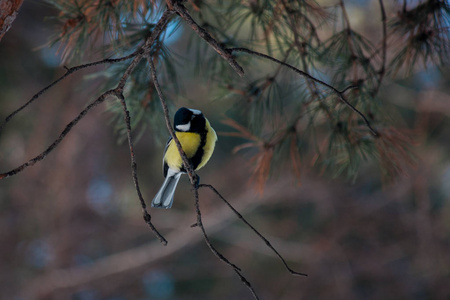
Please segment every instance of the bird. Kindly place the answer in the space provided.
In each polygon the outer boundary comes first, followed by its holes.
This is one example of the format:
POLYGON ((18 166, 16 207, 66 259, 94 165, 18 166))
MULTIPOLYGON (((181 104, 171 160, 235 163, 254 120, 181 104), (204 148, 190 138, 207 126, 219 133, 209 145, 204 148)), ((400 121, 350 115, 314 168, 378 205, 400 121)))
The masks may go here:
MULTIPOLYGON (((200 110, 182 107, 176 111, 174 118, 174 128, 176 136, 192 166, 195 171, 199 170, 208 162, 212 155, 217 141, 217 136, 215 131, 200 110)), ((186 173, 183 162, 175 142, 170 136, 165 148, 163 158, 163 172, 165 179, 161 187, 150 205, 156 208, 171 208, 174 198, 175 189, 182 174, 186 173)))

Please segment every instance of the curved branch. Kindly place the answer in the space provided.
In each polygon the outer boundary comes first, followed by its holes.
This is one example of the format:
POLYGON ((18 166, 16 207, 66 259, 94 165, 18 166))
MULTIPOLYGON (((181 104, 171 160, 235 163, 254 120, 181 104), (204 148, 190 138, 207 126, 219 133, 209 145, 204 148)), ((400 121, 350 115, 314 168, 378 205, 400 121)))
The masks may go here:
POLYGON ((231 48, 227 50, 231 52, 242 52, 258 56, 272 61, 282 65, 290 69, 304 77, 305 77, 326 87, 336 94, 341 101, 353 111, 359 115, 363 120, 370 131, 373 135, 378 137, 379 133, 373 128, 368 120, 363 113, 362 113, 346 100, 344 96, 344 92, 348 90, 349 88, 353 88, 353 86, 345 88, 343 91, 340 91, 331 85, 321 80, 316 78, 305 72, 298 69, 293 66, 268 55, 245 48, 231 48))
POLYGON ((26 103, 7 117, 5 121, 0 127, 0 134, 2 128, 11 118, 38 98, 44 93, 72 73, 85 68, 101 64, 117 62, 126 60, 132 57, 135 57, 122 76, 116 88, 105 92, 96 100, 87 107, 73 120, 69 123, 60 135, 44 152, 15 169, 0 175, 0 179, 2 179, 16 174, 22 171, 26 168, 45 158, 65 137, 70 130, 85 116, 88 111, 102 102, 103 102, 107 95, 116 95, 121 94, 126 83, 129 77, 144 55, 150 51, 150 48, 154 41, 158 38, 168 22, 173 11, 166 10, 161 17, 156 25, 150 36, 141 47, 140 47, 133 53, 124 57, 116 59, 107 59, 74 67, 67 69, 66 73, 51 84, 43 89, 35 95, 26 103))
POLYGON ((196 23, 187 10, 184 6, 177 1, 173 1, 173 8, 180 16, 191 28, 194 31, 210 45, 217 53, 223 57, 236 72, 240 77, 244 76, 244 71, 242 67, 238 64, 229 51, 228 51, 204 29, 196 23))
POLYGON ((285 267, 292 275, 301 276, 308 276, 307 274, 298 272, 295 271, 290 268, 284 259, 279 253, 264 236, 249 223, 231 204, 211 185, 207 184, 200 184, 199 187, 204 187, 208 188, 214 192, 237 216, 241 221, 245 223, 248 227, 262 239, 265 243, 280 259, 283 263, 285 267))
POLYGON ((16 168, 12 170, 2 174, 0 174, 0 179, 3 179, 21 172, 25 169, 44 159, 50 152, 54 150, 72 129, 89 111, 101 103, 105 100, 107 96, 115 94, 115 90, 110 90, 105 92, 101 95, 84 109, 68 124, 66 126, 57 139, 45 150, 37 156, 31 159, 27 162, 16 168))
POLYGON ((127 131, 128 145, 129 145, 131 160, 132 176, 136 191, 140 201, 143 212, 143 216, 145 221, 156 235, 162 244, 166 246, 168 242, 159 232, 155 227, 151 221, 151 216, 148 212, 146 208, 146 204, 141 192, 138 180, 137 173, 137 166, 132 139, 131 132, 131 126, 130 117, 124 97, 122 93, 115 93, 116 96, 120 101, 122 105, 124 116, 124 121, 126 125, 127 131))
POLYGON ((249 281, 242 275, 241 269, 234 264, 230 262, 227 258, 216 249, 210 241, 202 222, 201 211, 199 205, 199 197, 198 190, 200 185, 194 189, 195 201, 195 206, 196 210, 197 218, 196 226, 200 227, 205 241, 207 245, 213 254, 223 262, 233 268, 233 269, 243 283, 251 292, 253 296, 256 300, 260 300, 249 281))
POLYGON ((120 62, 127 60, 137 55, 137 51, 131 54, 120 58, 114 59, 106 59, 98 61, 77 66, 69 68, 65 67, 66 71, 65 74, 60 77, 54 81, 49 85, 42 89, 37 93, 28 101, 20 107, 7 116, 3 122, 0 126, 0 136, 4 126, 17 114, 28 106, 36 100, 41 96, 47 91, 64 79, 70 75, 75 72, 86 68, 104 64, 108 64, 120 62))

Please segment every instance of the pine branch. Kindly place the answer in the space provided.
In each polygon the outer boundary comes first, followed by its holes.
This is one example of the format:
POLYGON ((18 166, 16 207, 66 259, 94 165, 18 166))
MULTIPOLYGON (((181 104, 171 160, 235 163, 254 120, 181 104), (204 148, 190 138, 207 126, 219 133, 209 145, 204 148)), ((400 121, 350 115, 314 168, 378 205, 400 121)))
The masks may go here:
POLYGON ((202 38, 220 55, 225 59, 236 72, 239 76, 244 76, 244 71, 241 66, 237 63, 233 57, 230 52, 229 52, 218 42, 204 29, 197 24, 193 19, 185 7, 177 1, 172 1, 173 8, 180 16, 191 28, 194 31, 202 38))
POLYGON ((130 75, 135 68, 146 53, 148 53, 152 44, 159 36, 167 24, 169 19, 173 12, 166 10, 163 14, 153 30, 151 35, 141 47, 132 54, 123 58, 115 59, 109 59, 82 65, 68 69, 66 73, 51 84, 39 92, 30 100, 18 109, 8 116, 0 129, 13 117, 23 109, 37 99, 44 93, 69 75, 77 71, 91 66, 125 60, 134 56, 134 58, 122 76, 116 88, 105 92, 89 105, 74 119, 69 123, 60 135, 44 152, 20 166, 6 173, 0 174, 0 179, 15 175, 28 167, 45 158, 50 152, 54 150, 70 131, 92 108, 103 102, 108 95, 116 95, 121 94, 126 83, 130 75))
POLYGON ((291 65, 272 57, 259 52, 258 52, 244 48, 232 48, 227 50, 231 52, 242 52, 258 56, 272 61, 282 65, 290 69, 304 77, 305 77, 326 87, 331 90, 335 94, 336 94, 341 102, 342 102, 361 117, 370 131, 374 136, 379 136, 378 132, 373 128, 367 118, 362 113, 346 100, 344 94, 347 90, 352 89, 357 87, 355 86, 347 86, 344 90, 340 91, 331 85, 321 80, 316 78, 305 72, 298 69, 291 65))
MULTIPOLYGON (((118 60, 122 61, 134 56, 134 58, 125 71, 114 89, 105 92, 83 110, 80 113, 76 118, 69 123, 57 139, 43 152, 34 158, 14 169, 6 173, 0 174, 0 180, 21 172, 25 169, 44 159, 47 155, 55 149, 77 123, 93 108, 103 102, 108 96, 112 95, 120 99, 123 107, 124 117, 124 122, 126 123, 128 140, 132 164, 132 175, 135 186, 143 211, 143 216, 145 221, 163 244, 167 245, 167 240, 159 233, 151 222, 151 215, 147 212, 145 202, 140 191, 137 176, 137 167, 135 159, 131 135, 131 128, 129 115, 123 95, 123 90, 128 79, 133 71, 145 55, 150 52, 151 47, 165 28, 173 12, 166 10, 161 17, 150 35, 142 46, 132 54, 118 60)), ((17 110, 10 116, 9 120, 16 114, 31 103, 41 95, 60 81, 76 71, 91 66, 111 62, 109 59, 75 67, 67 70, 66 74, 61 77, 47 87, 42 90, 23 106, 17 110)))

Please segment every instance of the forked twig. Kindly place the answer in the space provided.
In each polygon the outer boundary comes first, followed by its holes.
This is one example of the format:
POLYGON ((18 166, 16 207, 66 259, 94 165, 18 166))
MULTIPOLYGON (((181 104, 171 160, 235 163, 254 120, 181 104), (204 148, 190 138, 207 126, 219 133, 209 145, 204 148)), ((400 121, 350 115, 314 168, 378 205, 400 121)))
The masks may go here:
POLYGON ((199 205, 199 197, 198 190, 201 185, 194 187, 195 203, 197 218, 196 226, 198 226, 201 230, 205 241, 211 252, 223 262, 233 268, 233 269, 240 279, 247 287, 251 292, 255 299, 258 300, 259 298, 253 288, 249 281, 242 275, 241 269, 231 262, 222 254, 214 247, 210 241, 202 222, 201 211, 199 205))
POLYGON ((282 256, 261 233, 250 224, 233 206, 210 184, 201 184, 200 183, 199 188, 203 187, 208 188, 214 192, 223 202, 225 202, 228 207, 236 214, 239 219, 243 222, 254 232, 262 239, 265 243, 280 259, 283 263, 285 267, 292 275, 301 276, 308 276, 307 274, 298 272, 295 271, 290 268, 282 256))
POLYGON ((241 269, 231 262, 213 246, 207 234, 202 222, 198 191, 199 187, 198 182, 198 177, 193 169, 191 164, 184 151, 179 141, 171 124, 167 105, 165 97, 161 89, 152 57, 148 54, 147 59, 149 62, 152 80, 157 91, 162 106, 164 111, 165 122, 170 134, 176 143, 179 153, 182 158, 183 164, 188 173, 191 184, 194 188, 195 205, 197 216, 197 221, 195 225, 201 229, 205 242, 213 254, 223 262, 233 268, 233 269, 239 277, 242 282, 247 286, 256 300, 259 299, 249 281, 241 274, 241 269))
POLYGON ((361 117, 370 131, 374 136, 379 136, 379 133, 373 128, 368 120, 363 113, 362 113, 346 100, 344 96, 344 92, 348 90, 349 88, 353 88, 353 86, 345 88, 343 91, 340 91, 331 85, 319 79, 314 77, 307 73, 291 65, 265 54, 245 48, 231 48, 227 50, 231 52, 242 52, 258 56, 272 61, 282 65, 305 77, 326 87, 336 94, 341 101, 347 106, 361 117))

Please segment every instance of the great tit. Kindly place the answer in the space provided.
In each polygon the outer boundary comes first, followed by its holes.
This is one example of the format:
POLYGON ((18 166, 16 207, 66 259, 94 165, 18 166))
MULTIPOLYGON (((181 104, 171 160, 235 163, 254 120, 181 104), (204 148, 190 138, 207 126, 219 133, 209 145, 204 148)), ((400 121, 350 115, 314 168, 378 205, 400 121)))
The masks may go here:
MULTIPOLYGON (((175 133, 182 147, 194 170, 198 170, 204 166, 210 158, 214 150, 217 139, 216 133, 210 125, 209 121, 204 117, 203 113, 199 110, 182 107, 176 113, 174 117, 174 127, 175 133)), ((170 208, 173 202, 175 189, 182 174, 186 172, 182 160, 175 142, 172 138, 169 138, 164 151, 163 160, 163 172, 165 179, 163 184, 153 200, 150 206, 160 208, 170 208)))

